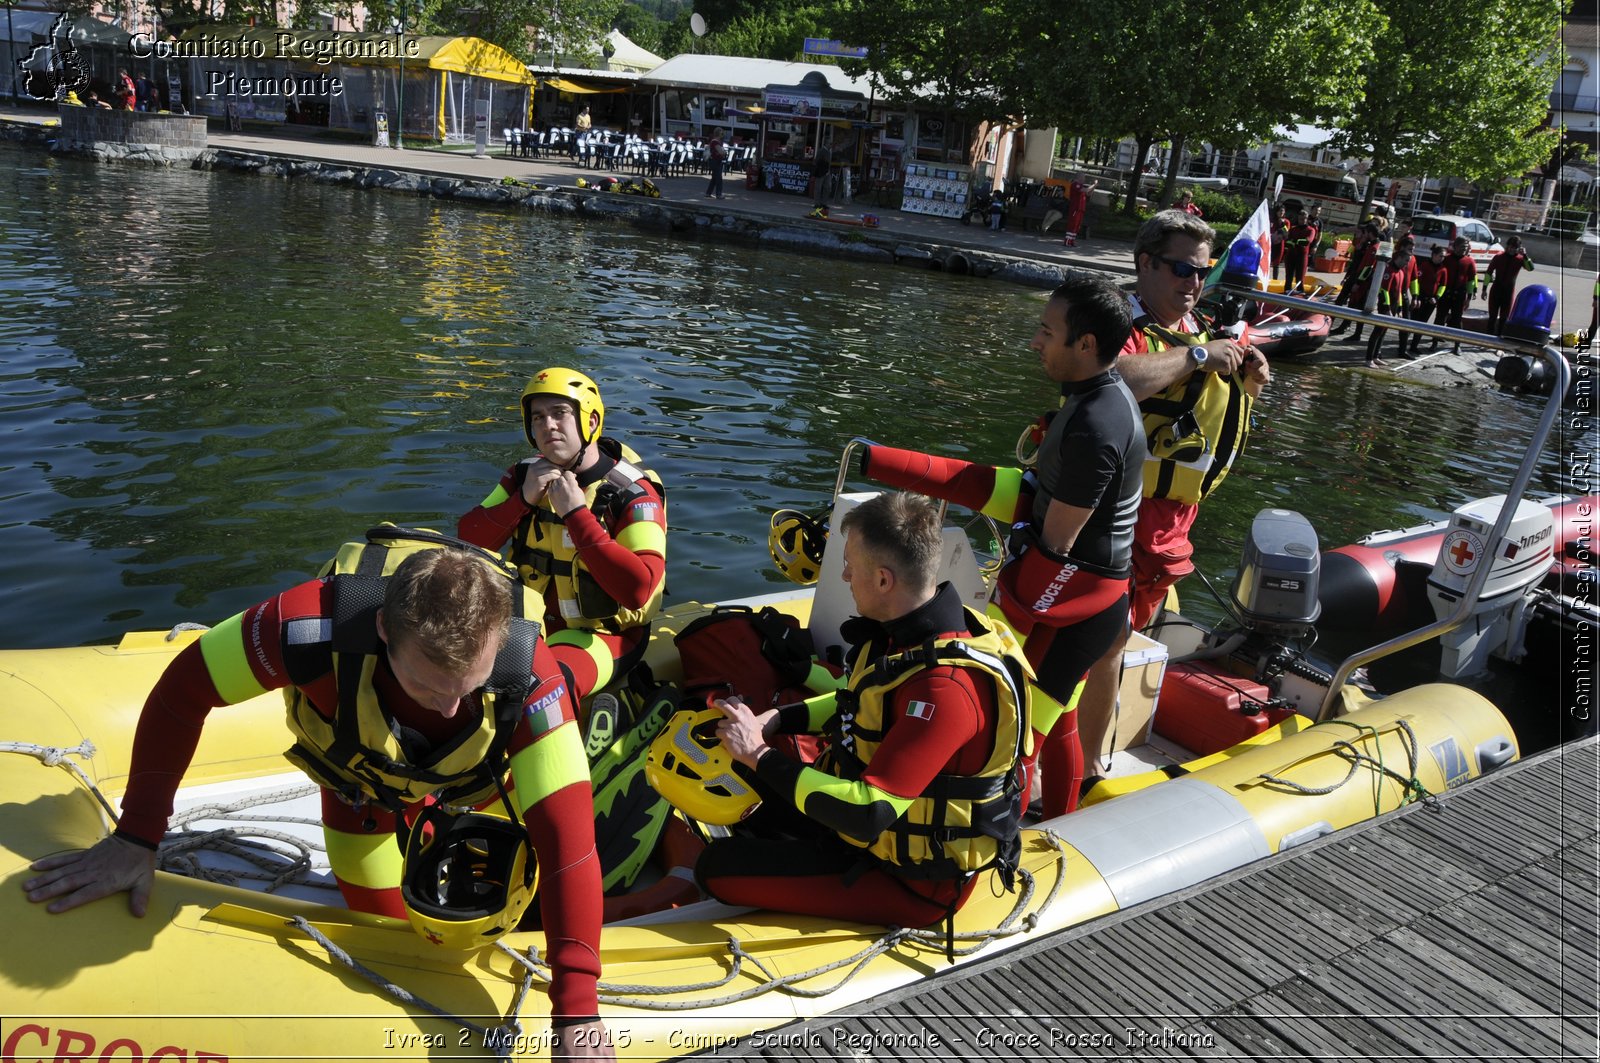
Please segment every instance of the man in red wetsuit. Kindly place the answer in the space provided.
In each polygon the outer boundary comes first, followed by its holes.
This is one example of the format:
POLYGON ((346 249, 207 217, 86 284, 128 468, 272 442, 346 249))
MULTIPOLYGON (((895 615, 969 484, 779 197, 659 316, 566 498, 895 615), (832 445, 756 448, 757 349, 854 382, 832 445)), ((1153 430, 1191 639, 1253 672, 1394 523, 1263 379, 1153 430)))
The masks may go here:
POLYGON ((1533 271, 1534 265, 1518 236, 1512 234, 1505 242, 1503 251, 1492 258, 1487 267, 1485 276, 1488 280, 1488 330, 1496 336, 1500 335, 1504 321, 1512 305, 1518 276, 1522 271, 1533 271))
MULTIPOLYGON (((1462 327, 1463 313, 1478 288, 1477 267, 1470 254, 1470 243, 1465 237, 1457 237, 1436 274, 1437 306, 1434 323, 1458 329, 1462 327)), ((1453 353, 1459 353, 1460 345, 1457 341, 1453 346, 1453 353)), ((1430 343, 1430 347, 1437 347, 1437 339, 1430 343)))
POLYGON ((529 587, 544 596, 548 645, 582 697, 605 687, 643 656, 651 619, 660 608, 665 576, 666 518, 663 489, 658 477, 627 446, 603 434, 604 408, 595 381, 571 369, 556 367, 537 373, 522 395, 523 428, 537 455, 509 468, 485 500, 458 520, 457 534, 466 541, 496 551, 510 543, 510 557, 529 587))
POLYGON ((712 842, 697 863, 696 875, 704 890, 724 902, 840 919, 918 928, 949 917, 967 900, 984 869, 995 868, 1008 889, 1018 858, 1023 789, 1020 763, 1026 751, 1028 668, 1011 633, 966 607, 950 584, 934 584, 943 547, 937 508, 925 498, 897 493, 880 495, 851 511, 842 521, 846 579, 860 615, 846 624, 845 637, 853 644, 846 690, 756 714, 738 697, 721 703, 726 716, 717 733, 731 757, 750 771, 766 801, 735 837, 712 842), (791 758, 767 744, 778 733, 828 733, 830 745, 812 766, 791 758))
MULTIPOLYGON (((1414 256, 1415 276, 1412 293, 1413 299, 1410 315, 1413 321, 1427 322, 1434 316, 1441 283, 1441 268, 1444 263, 1445 249, 1437 244, 1431 247, 1429 257, 1425 259, 1414 256)), ((1420 354, 1421 335, 1415 333, 1407 335, 1402 333, 1402 353, 1408 353, 1414 357, 1420 354)))
POLYGON ((500 801, 499 778, 510 768, 514 800, 542 868, 538 896, 553 975, 550 993, 557 1057, 613 1058, 597 1013, 601 893, 590 789, 574 718, 573 693, 515 597, 527 594, 495 558, 444 537, 386 526, 342 548, 327 574, 255 605, 204 634, 175 657, 147 698, 136 729, 122 814, 115 833, 89 849, 37 860, 23 889, 58 913, 126 889, 132 914, 143 917, 151 897, 156 859, 178 788, 211 710, 279 689, 285 692, 291 731, 299 741, 288 755, 321 785, 326 852, 346 902, 355 910, 407 918, 401 893, 402 857, 396 838, 397 815, 411 816, 434 793, 465 803, 500 801), (383 749, 363 746, 374 734, 388 736, 383 749), (354 740, 346 742, 342 724, 360 728, 354 740))

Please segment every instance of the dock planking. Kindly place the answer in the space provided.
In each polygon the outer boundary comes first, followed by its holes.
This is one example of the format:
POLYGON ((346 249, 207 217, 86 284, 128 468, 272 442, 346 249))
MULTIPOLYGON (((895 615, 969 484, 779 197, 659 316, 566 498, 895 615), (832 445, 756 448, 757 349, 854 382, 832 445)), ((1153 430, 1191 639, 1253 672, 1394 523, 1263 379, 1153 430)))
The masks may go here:
MULTIPOLYGON (((1600 741, 1590 738, 1545 752, 1465 787, 1175 894, 1074 928, 878 999, 873 1006, 786 1028, 813 1032, 824 1045, 869 1044, 816 1057, 903 1061, 945 1059, 1090 1059, 1411 1060, 1451 1058, 1597 1059, 1600 998, 1600 741)), ((795 1052, 745 1041, 708 1053, 709 1058, 795 1058, 795 1052)))

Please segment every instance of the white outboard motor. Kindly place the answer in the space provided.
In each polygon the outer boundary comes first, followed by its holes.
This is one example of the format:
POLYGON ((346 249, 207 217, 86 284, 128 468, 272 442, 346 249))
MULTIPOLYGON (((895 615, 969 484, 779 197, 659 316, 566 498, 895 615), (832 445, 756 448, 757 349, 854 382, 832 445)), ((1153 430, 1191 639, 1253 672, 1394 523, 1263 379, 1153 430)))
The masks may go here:
POLYGON ((1505 539, 1494 545, 1487 540, 1504 504, 1504 494, 1467 503, 1453 512, 1428 582, 1428 596, 1439 619, 1449 616, 1458 606, 1466 586, 1480 564, 1491 564, 1490 574, 1472 613, 1459 627, 1441 637, 1441 675, 1452 679, 1476 675, 1486 670, 1490 654, 1515 662, 1524 655, 1523 638, 1529 616, 1530 593, 1551 569, 1554 560, 1555 526, 1553 513, 1547 505, 1520 499, 1505 539))

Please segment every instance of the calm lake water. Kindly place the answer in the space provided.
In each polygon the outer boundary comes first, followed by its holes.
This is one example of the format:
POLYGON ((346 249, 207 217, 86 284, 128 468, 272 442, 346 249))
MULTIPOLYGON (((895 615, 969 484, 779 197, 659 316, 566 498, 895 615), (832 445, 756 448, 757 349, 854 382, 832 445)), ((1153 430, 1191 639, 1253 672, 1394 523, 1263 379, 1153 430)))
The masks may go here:
MULTIPOLYGON (((525 380, 544 365, 571 365, 597 378, 607 403, 607 431, 627 439, 664 476, 670 495, 669 601, 716 599, 780 588, 765 549, 770 511, 826 503, 842 446, 851 436, 1005 463, 1022 424, 1055 400, 1028 346, 1042 294, 970 278, 677 241, 615 227, 262 177, 94 164, 0 143, 0 585, 7 589, 0 648, 110 642, 129 629, 216 621, 315 570, 337 544, 382 519, 450 528, 526 450, 515 410, 525 380)), ((1200 566, 1215 577, 1231 573, 1248 521, 1263 505, 1304 511, 1330 548, 1372 530, 1436 519, 1461 502, 1502 490, 1536 422, 1537 402, 1473 389, 1427 390, 1355 372, 1281 363, 1247 453, 1196 529, 1200 566)), ((1540 463, 1536 492, 1563 491, 1566 463, 1553 451, 1540 463)))

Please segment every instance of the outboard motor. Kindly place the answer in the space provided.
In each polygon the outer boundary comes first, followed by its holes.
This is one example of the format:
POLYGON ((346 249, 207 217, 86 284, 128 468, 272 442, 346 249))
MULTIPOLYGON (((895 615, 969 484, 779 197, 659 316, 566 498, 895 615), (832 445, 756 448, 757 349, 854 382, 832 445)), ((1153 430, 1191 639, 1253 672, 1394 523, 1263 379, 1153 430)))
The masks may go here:
POLYGON ((1481 563, 1491 564, 1490 575, 1472 612, 1460 626, 1441 637, 1441 674, 1450 679, 1476 675, 1486 670, 1490 654, 1515 662, 1524 655, 1523 638, 1529 617, 1530 591, 1540 583, 1554 563, 1555 519, 1549 505, 1520 499, 1505 539, 1494 545, 1486 540, 1505 502, 1504 494, 1466 503, 1453 513, 1428 582, 1428 596, 1440 620, 1455 610, 1470 579, 1481 563))
POLYGON ((1248 627, 1259 633, 1295 639, 1309 635, 1321 611, 1318 593, 1320 573, 1320 554, 1315 530, 1303 514, 1285 509, 1263 509, 1255 515, 1231 592, 1235 608, 1248 627))

